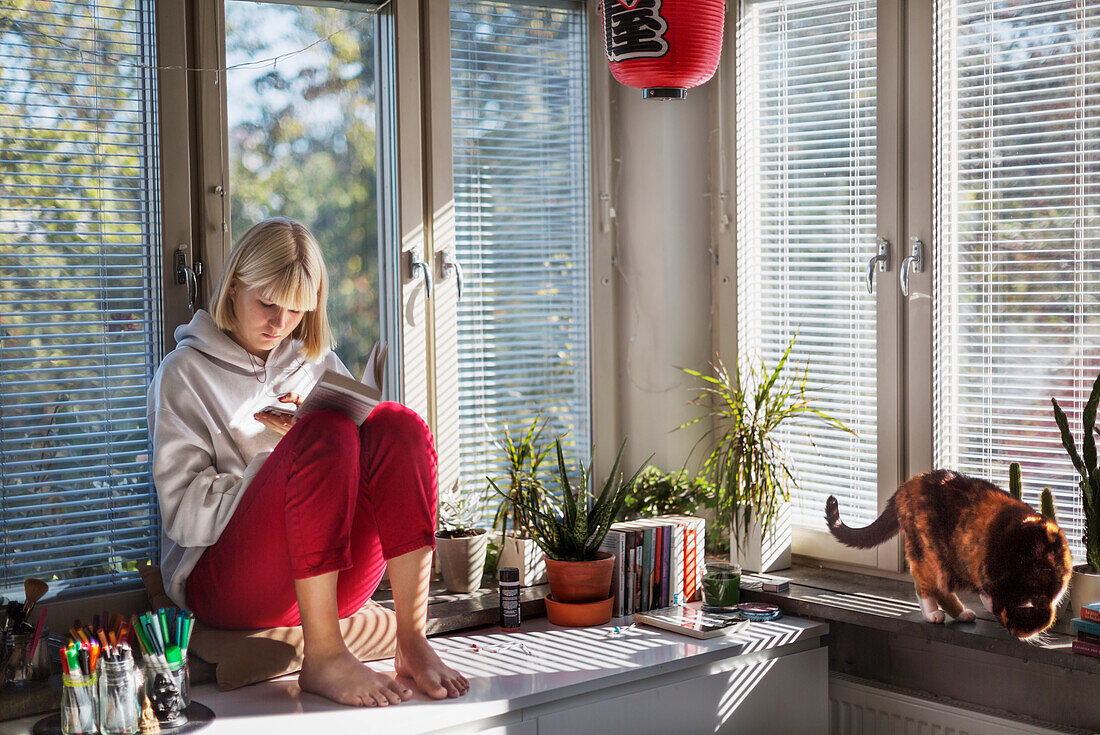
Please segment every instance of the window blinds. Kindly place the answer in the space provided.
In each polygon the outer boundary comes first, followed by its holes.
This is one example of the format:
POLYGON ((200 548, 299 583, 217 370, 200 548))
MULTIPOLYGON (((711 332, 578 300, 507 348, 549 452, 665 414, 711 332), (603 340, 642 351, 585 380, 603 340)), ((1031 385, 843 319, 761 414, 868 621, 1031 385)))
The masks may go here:
POLYGON ((792 495, 792 520, 796 526, 824 530, 823 509, 828 494, 837 495, 848 524, 862 526, 877 516, 876 390, 876 299, 866 292, 865 265, 876 252, 876 22, 874 0, 773 0, 745 3, 738 26, 737 177, 739 358, 742 364, 762 358, 773 368, 797 332, 787 376, 808 366, 807 386, 818 407, 854 430, 859 438, 817 423, 791 427, 782 434, 800 486, 792 495))
POLYGON ((587 461, 590 444, 589 150, 586 23, 583 2, 477 2, 457 0, 451 4, 451 63, 456 249, 466 277, 462 299, 458 305, 459 398, 462 480, 466 489, 486 489, 485 476, 503 477, 505 465, 499 445, 507 425, 514 433, 528 425, 540 411, 549 422, 544 440, 567 434, 570 456, 587 461))
POLYGON ((1067 412, 1079 446, 1082 439, 1081 411, 1100 368, 1100 219, 1100 5, 1090 0, 942 0, 937 10, 937 129, 935 283, 935 457, 937 464, 980 476, 1007 487, 1009 462, 1022 463, 1025 501, 1037 508, 1041 488, 1052 487, 1061 525, 1076 556, 1080 556, 1082 521, 1076 474, 1060 442, 1049 398, 1055 396, 1067 412))
POLYGON ((153 288, 159 264, 159 208, 154 72, 142 65, 155 64, 152 3, 141 0, 77 1, 48 0, 6 8, 0 30, 0 284, 0 593, 22 600, 22 580, 30 575, 47 579, 54 590, 93 592, 136 578, 136 564, 157 557, 158 510, 149 479, 145 395, 159 341, 158 304, 153 288))

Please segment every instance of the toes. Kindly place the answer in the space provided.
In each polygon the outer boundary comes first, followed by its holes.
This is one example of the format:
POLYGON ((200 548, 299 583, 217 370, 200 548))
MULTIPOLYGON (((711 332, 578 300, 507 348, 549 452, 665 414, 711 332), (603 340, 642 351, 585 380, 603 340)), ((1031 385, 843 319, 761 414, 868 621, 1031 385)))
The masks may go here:
POLYGON ((967 623, 974 622, 976 618, 975 612, 969 609, 965 609, 955 618, 959 622, 967 623))
POLYGON ((924 616, 927 622, 937 624, 941 624, 945 622, 945 613, 941 610, 935 610, 937 611, 924 613, 924 616))
POLYGON ((399 682, 390 680, 388 695, 393 702, 396 703, 407 700, 412 696, 412 691, 400 684, 399 682), (394 697, 398 697, 395 701, 394 697))

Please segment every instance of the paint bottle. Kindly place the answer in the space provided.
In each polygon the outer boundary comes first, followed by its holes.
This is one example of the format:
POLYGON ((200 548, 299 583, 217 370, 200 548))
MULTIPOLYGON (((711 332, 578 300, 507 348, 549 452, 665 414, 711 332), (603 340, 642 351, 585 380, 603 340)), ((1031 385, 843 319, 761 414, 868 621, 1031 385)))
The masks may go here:
POLYGON ((519 594, 519 569, 514 567, 499 568, 499 613, 500 629, 507 632, 519 630, 521 624, 519 594))

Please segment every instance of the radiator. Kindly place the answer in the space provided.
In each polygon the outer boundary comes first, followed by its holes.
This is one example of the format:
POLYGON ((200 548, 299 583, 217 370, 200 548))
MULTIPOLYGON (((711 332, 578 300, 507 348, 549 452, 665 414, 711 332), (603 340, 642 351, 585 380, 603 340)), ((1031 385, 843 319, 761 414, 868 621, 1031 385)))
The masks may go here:
POLYGON ((829 687, 830 735, 1087 735, 1086 731, 1069 728, 1059 728, 1022 719, 1015 719, 978 709, 964 708, 922 698, 843 674, 831 673, 829 687))

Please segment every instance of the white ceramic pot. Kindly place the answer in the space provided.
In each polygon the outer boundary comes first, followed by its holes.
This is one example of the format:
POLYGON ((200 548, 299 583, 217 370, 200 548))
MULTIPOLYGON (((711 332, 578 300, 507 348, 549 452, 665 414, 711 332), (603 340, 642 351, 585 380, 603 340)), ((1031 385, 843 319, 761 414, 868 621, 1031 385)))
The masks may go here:
POLYGON ((1070 601, 1069 618, 1080 617, 1080 611, 1083 605, 1100 602, 1100 574, 1091 573, 1086 571, 1088 565, 1076 565, 1074 569, 1071 580, 1069 592, 1070 601))
POLYGON ((460 593, 469 593, 480 589, 487 555, 488 535, 484 529, 478 529, 479 533, 475 536, 459 538, 444 538, 437 536, 436 557, 439 563, 445 587, 449 592, 460 593))
POLYGON ((764 573, 790 568, 791 564, 791 507, 789 502, 781 505, 766 538, 762 533, 759 525, 755 518, 744 541, 739 548, 736 537, 731 527, 730 556, 731 563, 739 564, 744 571, 764 573))
POLYGON ((505 534, 497 568, 514 567, 519 570, 519 582, 521 587, 526 587, 547 583, 547 577, 544 553, 532 539, 522 539, 505 534))

